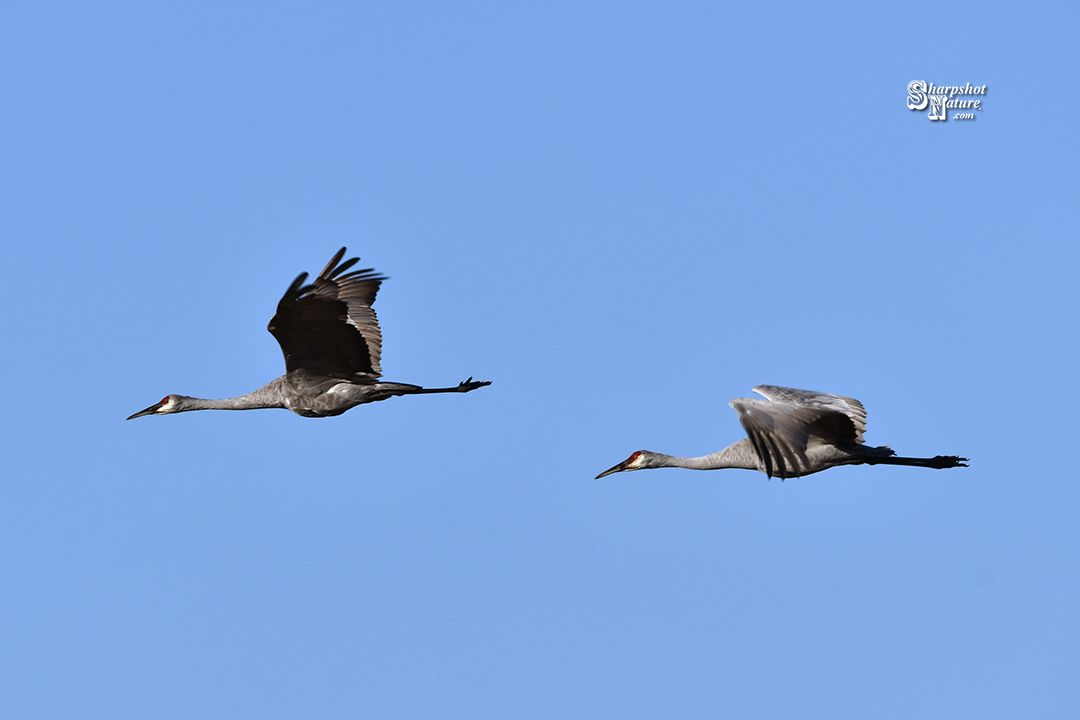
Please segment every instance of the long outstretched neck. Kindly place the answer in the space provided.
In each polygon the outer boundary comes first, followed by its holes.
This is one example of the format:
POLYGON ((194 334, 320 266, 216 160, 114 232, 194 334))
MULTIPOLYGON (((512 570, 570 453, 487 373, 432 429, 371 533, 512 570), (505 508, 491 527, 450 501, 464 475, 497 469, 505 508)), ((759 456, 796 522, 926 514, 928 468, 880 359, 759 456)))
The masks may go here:
POLYGON ((678 467, 692 469, 706 470, 730 468, 757 470, 762 470, 760 462, 748 439, 744 439, 718 452, 706 456, 687 458, 653 453, 655 464, 650 461, 650 467, 678 467))
POLYGON ((177 396, 178 407, 175 412, 212 409, 221 410, 240 410, 274 408, 281 408, 285 407, 279 394, 271 389, 272 383, 251 393, 237 397, 221 399, 207 399, 183 396, 177 396))
POLYGON ((282 378, 278 379, 249 394, 237 397, 224 399, 206 399, 174 394, 170 394, 159 402, 126 418, 129 420, 144 416, 172 414, 188 411, 209 409, 238 410, 269 408, 286 408, 281 390, 282 378))

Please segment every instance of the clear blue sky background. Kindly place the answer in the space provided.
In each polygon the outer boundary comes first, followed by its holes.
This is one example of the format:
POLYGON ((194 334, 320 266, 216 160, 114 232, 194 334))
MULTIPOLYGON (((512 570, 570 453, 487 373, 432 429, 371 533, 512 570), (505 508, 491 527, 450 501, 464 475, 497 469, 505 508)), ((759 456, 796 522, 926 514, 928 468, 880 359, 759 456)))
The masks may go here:
POLYGON ((1077 475, 1079 13, 1074 3, 941 5, 645 3, 44 3, 0 10, 0 229, 3 235, 3 477, 0 487, 0 711, 8 718, 1074 718, 1080 704, 1080 485, 1077 475), (281 294, 300 271, 318 271, 341 244, 390 278, 378 297, 386 379, 443 387, 473 376, 494 384, 469 395, 397 398, 321 421, 275 411, 123 419, 171 392, 215 398, 247 393, 283 372, 279 348, 264 328, 281 294), (909 455, 966 454, 970 469, 850 467, 783 483, 752 472, 660 470, 592 478, 638 449, 700 456, 743 437, 729 400, 764 382, 856 396, 869 410, 868 440, 909 455), (977 120, 936 122, 906 108, 908 81, 988 85, 977 120))

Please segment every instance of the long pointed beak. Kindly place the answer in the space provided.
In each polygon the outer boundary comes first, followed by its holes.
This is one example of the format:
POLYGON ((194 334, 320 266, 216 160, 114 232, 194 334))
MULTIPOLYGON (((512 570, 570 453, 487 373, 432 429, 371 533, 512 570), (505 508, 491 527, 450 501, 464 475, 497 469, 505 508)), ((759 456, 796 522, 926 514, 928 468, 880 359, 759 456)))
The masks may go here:
POLYGON ((599 474, 595 479, 599 479, 611 474, 627 470, 626 464, 630 461, 625 461, 599 474))
POLYGON ((161 403, 158 403, 132 415, 126 419, 129 420, 139 417, 147 415, 155 414, 156 410, 160 407, 161 403))

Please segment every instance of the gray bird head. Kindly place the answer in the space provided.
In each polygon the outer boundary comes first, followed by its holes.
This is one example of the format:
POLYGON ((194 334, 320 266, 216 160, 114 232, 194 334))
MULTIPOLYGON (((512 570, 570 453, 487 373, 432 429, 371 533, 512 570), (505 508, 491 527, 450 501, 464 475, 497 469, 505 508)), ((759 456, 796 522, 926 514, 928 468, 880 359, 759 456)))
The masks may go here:
POLYGON ((154 415, 169 414, 183 411, 183 401, 186 397, 174 394, 170 394, 157 403, 141 411, 134 414, 127 418, 128 420, 147 415, 154 415))
POLYGON ((595 479, 599 479, 612 473, 658 467, 651 462, 657 455, 649 451, 642 450, 634 452, 627 460, 609 469, 598 475, 595 479))

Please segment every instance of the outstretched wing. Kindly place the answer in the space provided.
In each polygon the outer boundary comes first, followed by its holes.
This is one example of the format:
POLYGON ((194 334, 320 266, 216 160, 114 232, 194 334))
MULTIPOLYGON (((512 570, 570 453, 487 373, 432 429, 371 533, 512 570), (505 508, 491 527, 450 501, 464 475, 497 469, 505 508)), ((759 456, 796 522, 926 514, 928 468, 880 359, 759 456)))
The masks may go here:
POLYGON ((863 434, 866 428, 866 412, 862 404, 853 398, 818 392, 765 385, 754 387, 753 391, 776 403, 784 403, 814 409, 831 411, 841 413, 849 418, 855 434, 849 438, 850 431, 845 431, 845 437, 835 439, 823 436, 832 442, 853 442, 857 444, 863 444, 863 434))
POLYGON ((325 268, 311 284, 303 285, 308 273, 299 275, 280 300, 275 314, 268 324, 268 329, 278 341, 284 355, 287 372, 305 370, 321 376, 355 380, 366 375, 373 381, 381 375, 381 332, 372 306, 381 283, 386 278, 370 269, 345 272, 359 261, 357 257, 341 262, 346 250, 343 246, 334 256, 325 268))
POLYGON ((782 477, 796 476, 806 472, 810 465, 806 455, 811 425, 821 418, 822 411, 796 405, 749 398, 738 398, 730 401, 769 477, 776 475, 782 477))
POLYGON ((768 400, 741 398, 730 401, 768 475, 789 476, 800 475, 810 471, 810 463, 807 458, 807 448, 812 444, 825 444, 843 447, 862 443, 866 414, 862 404, 852 398, 803 390, 762 385, 753 389, 768 400))

